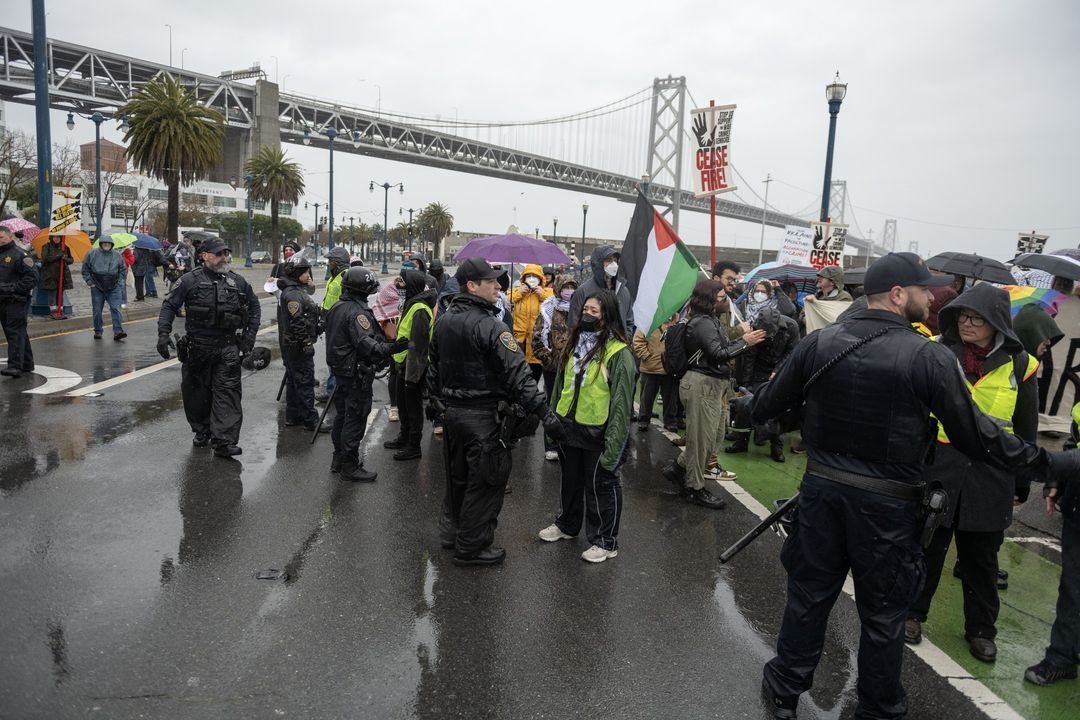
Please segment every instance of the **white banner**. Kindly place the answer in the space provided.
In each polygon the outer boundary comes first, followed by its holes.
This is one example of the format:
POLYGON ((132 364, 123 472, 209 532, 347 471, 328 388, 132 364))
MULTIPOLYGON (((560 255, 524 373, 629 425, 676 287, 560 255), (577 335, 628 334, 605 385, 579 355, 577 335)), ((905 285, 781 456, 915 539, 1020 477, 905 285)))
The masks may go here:
POLYGON ((81 216, 82 212, 81 201, 82 190, 71 187, 54 187, 53 191, 51 215, 49 231, 49 235, 73 235, 81 231, 81 216))
POLYGON ((852 302, 848 301, 825 301, 816 300, 804 303, 806 331, 808 335, 837 321, 838 317, 851 306, 852 302))
POLYGON ((810 266, 810 254, 814 248, 813 241, 813 233, 810 228, 794 226, 786 226, 784 239, 779 250, 777 260, 779 264, 789 264, 803 266, 810 266))
POLYGON ((704 197, 734 190, 738 187, 732 184, 729 149, 733 116, 736 105, 713 106, 691 110, 692 133, 697 143, 695 150, 694 192, 696 197, 704 197))
POLYGON ((810 255, 809 264, 817 270, 829 265, 842 266, 848 225, 817 222, 812 222, 811 227, 813 248, 810 255))
POLYGON ((1042 253, 1049 236, 1037 234, 1033 231, 1029 233, 1018 233, 1017 254, 1028 253, 1042 253))

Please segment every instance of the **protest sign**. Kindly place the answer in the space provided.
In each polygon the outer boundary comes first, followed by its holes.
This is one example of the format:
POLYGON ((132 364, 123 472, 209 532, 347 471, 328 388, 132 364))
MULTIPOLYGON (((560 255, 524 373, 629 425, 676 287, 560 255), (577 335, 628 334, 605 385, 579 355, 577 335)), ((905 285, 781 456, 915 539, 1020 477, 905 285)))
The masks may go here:
POLYGON ((53 187, 51 216, 49 230, 49 235, 73 235, 81 231, 81 198, 82 192, 72 187, 53 187))
POLYGON ((694 192, 696 197, 704 197, 735 190, 737 186, 731 184, 730 149, 731 126, 736 105, 712 106, 691 110, 693 136, 698 144, 695 150, 694 192))
POLYGON ((813 249, 813 234, 810 228, 794 226, 786 226, 784 238, 778 253, 777 262, 782 265, 789 264, 803 266, 809 266, 811 253, 813 249))
POLYGON ((816 222, 812 222, 811 227, 813 248, 810 253, 809 264, 817 270, 829 265, 842 266, 844 249, 848 229, 847 225, 816 222))

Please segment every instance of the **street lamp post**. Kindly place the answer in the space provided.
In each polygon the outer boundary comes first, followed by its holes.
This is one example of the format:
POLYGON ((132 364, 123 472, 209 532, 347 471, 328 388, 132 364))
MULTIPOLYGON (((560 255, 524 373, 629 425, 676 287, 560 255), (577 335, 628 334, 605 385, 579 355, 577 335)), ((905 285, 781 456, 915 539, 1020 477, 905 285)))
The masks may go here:
POLYGON ((841 104, 846 95, 847 84, 840 81, 838 71, 833 82, 827 86, 826 90, 830 119, 825 170, 820 218, 820 222, 826 222, 828 218, 834 145, 837 118, 841 104))
MULTIPOLYGON (((387 229, 388 221, 388 195, 389 189, 395 187, 399 188, 400 193, 404 194, 404 188, 403 183, 392 184, 385 182, 379 185, 384 189, 384 213, 383 236, 382 261, 382 273, 387 275, 388 271, 387 257, 388 243, 388 233, 387 229)), ((369 191, 373 193, 376 185, 372 179, 369 184, 369 191)))
POLYGON ((329 219, 327 251, 333 249, 334 243, 333 235, 334 225, 333 199, 334 195, 334 172, 333 165, 334 141, 338 133, 335 128, 331 126, 324 131, 329 140, 328 144, 329 148, 329 189, 328 212, 329 219))
POLYGON ((759 250, 758 265, 761 265, 763 261, 763 247, 766 221, 769 187, 772 181, 771 174, 767 174, 767 178, 764 182, 766 186, 765 192, 761 228, 761 233, 759 245, 759 250))
MULTIPOLYGON (((413 230, 413 215, 415 210, 412 208, 408 208, 407 211, 409 214, 407 233, 408 243, 408 250, 412 251, 412 243, 414 235, 413 230)), ((399 216, 407 210, 405 209, 399 208, 399 216)))
POLYGON ((350 254, 353 254, 355 245, 354 238, 354 217, 350 215, 349 220, 349 248, 350 254))
MULTIPOLYGON (((315 213, 315 223, 313 235, 313 242, 316 253, 316 259, 318 256, 318 245, 319 223, 319 211, 320 203, 314 203, 315 213)), ((308 209, 309 205, 305 201, 305 209, 308 209)))
MULTIPOLYGON (((101 146, 101 125, 105 118, 101 113, 95 111, 90 117, 79 113, 80 117, 88 117, 95 125, 95 207, 96 234, 99 238, 102 234, 101 203, 101 160, 100 156, 101 146)), ((69 111, 66 125, 69 131, 74 129, 75 124, 74 119, 75 111, 69 111)), ((127 125, 126 117, 121 123, 121 129, 126 129, 127 125)))
POLYGON ((552 242, 557 244, 557 231, 558 217, 553 218, 553 238, 552 242))
POLYGON ((245 255, 245 267, 253 267, 251 256, 252 250, 253 222, 253 211, 252 192, 253 176, 249 174, 245 176, 245 185, 247 193, 247 222, 244 253, 245 255))
POLYGON ((587 203, 583 203, 582 207, 583 213, 583 221, 582 234, 581 247, 578 255, 579 259, 584 256, 586 237, 586 226, 587 214, 589 207, 587 203))

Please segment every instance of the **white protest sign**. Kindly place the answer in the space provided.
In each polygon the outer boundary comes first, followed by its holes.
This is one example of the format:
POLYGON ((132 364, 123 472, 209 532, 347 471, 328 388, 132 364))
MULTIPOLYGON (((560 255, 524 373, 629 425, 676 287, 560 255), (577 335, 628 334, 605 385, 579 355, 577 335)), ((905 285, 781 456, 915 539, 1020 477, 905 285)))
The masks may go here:
POLYGON ((736 104, 693 109, 691 113, 693 134, 697 144, 695 151, 694 191, 696 197, 705 197, 735 190, 738 187, 732 184, 729 149, 733 116, 736 104))
POLYGON ((82 192, 72 187, 53 187, 51 215, 49 230, 49 235, 72 235, 81 231, 81 198, 82 192))
POLYGON ((1029 233, 1018 233, 1017 254, 1030 253, 1042 253, 1049 236, 1037 234, 1033 231, 1029 233))
POLYGON ((813 248, 810 255, 809 264, 817 270, 829 265, 842 266, 848 225, 812 222, 811 227, 813 248))
POLYGON ((806 266, 810 266, 810 256, 813 249, 813 233, 810 228, 794 226, 786 226, 784 239, 779 250, 777 260, 779 264, 788 264, 806 266))

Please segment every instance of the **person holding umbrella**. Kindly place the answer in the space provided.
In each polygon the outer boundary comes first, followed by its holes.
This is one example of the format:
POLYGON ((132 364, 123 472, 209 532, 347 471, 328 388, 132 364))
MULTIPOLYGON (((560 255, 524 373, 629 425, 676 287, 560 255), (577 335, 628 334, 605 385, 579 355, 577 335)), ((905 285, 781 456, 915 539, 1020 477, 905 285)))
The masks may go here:
POLYGON ((62 243, 63 237, 59 235, 50 235, 47 242, 40 249, 41 269, 40 287, 49 293, 49 304, 57 308, 57 315, 62 314, 62 301, 58 296, 58 289, 69 290, 74 289, 69 266, 74 262, 70 249, 62 243))
POLYGON ((122 341, 127 335, 122 326, 122 320, 123 290, 127 273, 127 266, 120 253, 115 250, 112 236, 106 235, 98 240, 97 247, 91 249, 84 258, 81 271, 84 281, 91 290, 94 340, 102 339, 103 330, 103 309, 106 301, 109 305, 115 342, 122 341))

